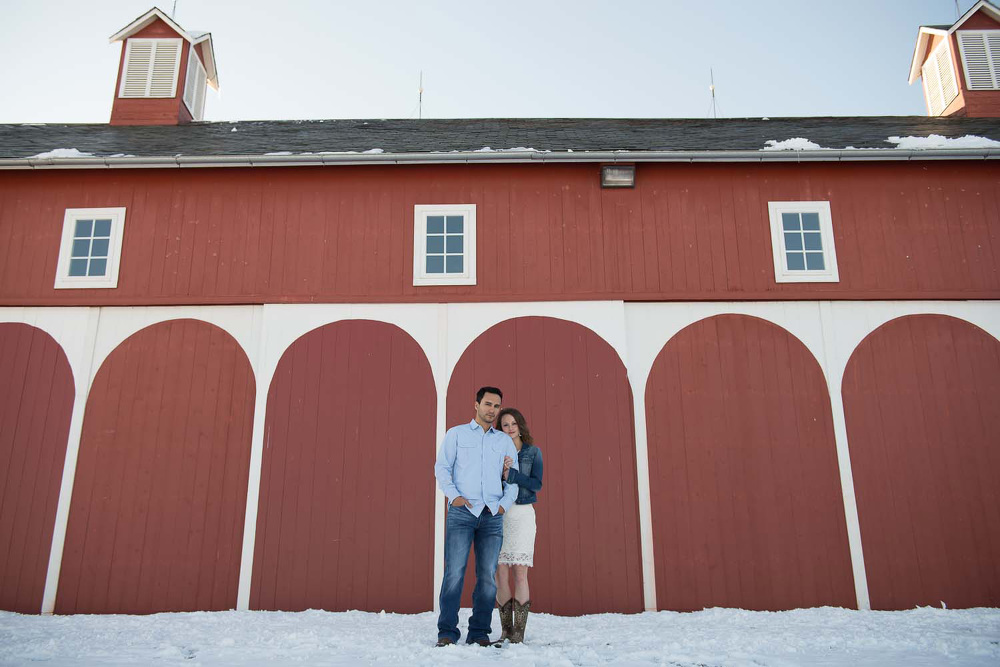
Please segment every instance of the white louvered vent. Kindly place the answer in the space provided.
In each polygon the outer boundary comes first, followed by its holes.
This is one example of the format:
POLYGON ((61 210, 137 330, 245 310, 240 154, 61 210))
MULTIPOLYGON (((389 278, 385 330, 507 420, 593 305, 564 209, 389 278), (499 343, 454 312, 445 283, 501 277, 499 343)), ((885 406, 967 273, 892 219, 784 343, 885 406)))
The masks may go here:
POLYGON ((1000 31, 958 31, 958 38, 965 76, 966 84, 969 90, 995 90, 1000 89, 1000 31))
POLYGON ((119 97, 145 97, 166 98, 175 97, 182 39, 159 39, 143 40, 129 39, 126 44, 125 69, 119 97))
POLYGON ((947 41, 943 41, 935 50, 921 68, 930 116, 936 116, 941 115, 947 107, 957 96, 958 90, 947 41))
POLYGON ((202 120, 207 83, 207 76, 205 70, 196 54, 195 48, 192 46, 189 53, 184 95, 183 99, 185 104, 192 115, 193 120, 202 120))

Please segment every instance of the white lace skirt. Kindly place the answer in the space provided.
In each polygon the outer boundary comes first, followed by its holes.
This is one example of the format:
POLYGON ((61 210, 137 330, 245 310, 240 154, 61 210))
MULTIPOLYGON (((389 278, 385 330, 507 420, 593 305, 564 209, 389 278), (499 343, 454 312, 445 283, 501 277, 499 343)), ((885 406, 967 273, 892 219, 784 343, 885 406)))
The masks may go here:
POLYGON ((504 513, 503 541, 498 563, 508 565, 521 565, 532 566, 536 528, 534 508, 532 504, 514 504, 509 511, 504 513))

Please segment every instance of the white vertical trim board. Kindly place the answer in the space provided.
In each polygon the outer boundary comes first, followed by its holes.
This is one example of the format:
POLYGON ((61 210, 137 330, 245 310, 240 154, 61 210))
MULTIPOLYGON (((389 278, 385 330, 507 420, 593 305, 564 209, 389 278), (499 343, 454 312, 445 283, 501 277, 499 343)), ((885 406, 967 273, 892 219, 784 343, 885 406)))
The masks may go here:
POLYGON ((635 450, 637 474, 637 492, 638 502, 644 609, 650 611, 657 611, 655 561, 651 508, 651 494, 648 447, 648 435, 644 395, 648 376, 642 377, 640 372, 635 378, 629 368, 629 378, 632 389, 635 436, 635 450))
POLYGON ((869 610, 871 606, 860 528, 860 523, 851 461, 842 393, 843 368, 836 363, 837 321, 834 317, 830 302, 820 304, 820 316, 823 329, 824 350, 820 360, 826 378, 831 407, 832 423, 834 431, 840 480, 855 591, 857 605, 860 610, 869 610))
MULTIPOLYGON (((438 353, 433 367, 437 399, 435 435, 435 463, 437 452, 443 443, 447 428, 447 404, 448 374, 447 370, 448 350, 448 306, 439 304, 437 310, 438 353)), ((446 516, 445 507, 446 498, 434 479, 434 554, 432 600, 432 608, 435 613, 440 612, 438 592, 441 588, 444 572, 445 520, 446 516)))
MULTIPOLYGON (((254 411, 251 435, 251 448, 248 477, 243 536, 236 606, 236 610, 249 610, 253 563, 261 477, 264 434, 264 427, 266 420, 266 405, 272 373, 260 372, 256 373, 254 411)), ((251 357, 258 362, 257 368, 262 367, 267 348, 267 330, 265 324, 264 306, 256 306, 253 321, 254 344, 251 357)))

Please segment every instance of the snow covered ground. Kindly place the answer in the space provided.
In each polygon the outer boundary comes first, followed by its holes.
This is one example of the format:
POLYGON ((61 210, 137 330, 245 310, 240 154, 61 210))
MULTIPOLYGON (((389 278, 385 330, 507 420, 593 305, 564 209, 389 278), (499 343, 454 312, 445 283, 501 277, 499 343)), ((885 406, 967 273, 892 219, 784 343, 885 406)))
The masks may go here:
MULTIPOLYGON (((325 665, 450 665, 468 667, 516 662, 519 666, 624 665, 689 666, 809 666, 826 665, 875 666, 1000 665, 1000 609, 948 610, 923 608, 902 612, 863 612, 830 608, 771 613, 716 608, 694 613, 652 612, 635 615, 605 614, 574 618, 531 614, 525 644, 497 649, 459 645, 436 649, 436 615, 429 613, 406 615, 353 612, 234 612, 161 614, 150 616, 27 616, 0 612, 0 664, 91 665, 282 665, 291 663, 325 665)), ((465 629, 470 610, 462 610, 460 628, 465 629)))

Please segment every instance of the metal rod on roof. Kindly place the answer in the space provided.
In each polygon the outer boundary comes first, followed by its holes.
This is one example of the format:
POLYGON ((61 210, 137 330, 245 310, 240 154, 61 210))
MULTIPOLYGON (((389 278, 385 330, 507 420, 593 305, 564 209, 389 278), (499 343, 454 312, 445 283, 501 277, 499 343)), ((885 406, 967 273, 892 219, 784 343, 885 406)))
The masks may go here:
POLYGON ((172 19, 175 19, 176 15, 176 10, 177 0, 174 0, 172 8, 171 15, 170 15, 172 19))
POLYGON ((422 119, 422 96, 423 92, 422 79, 422 69, 420 72, 418 94, 418 119, 422 119))
POLYGON ((717 119, 717 113, 715 93, 714 78, 714 71, 710 66, 710 76, 711 84, 709 88, 711 93, 712 105, 712 109, 713 119, 717 119))

